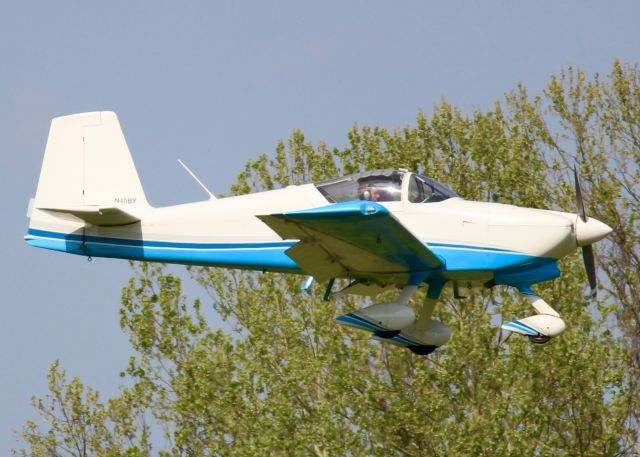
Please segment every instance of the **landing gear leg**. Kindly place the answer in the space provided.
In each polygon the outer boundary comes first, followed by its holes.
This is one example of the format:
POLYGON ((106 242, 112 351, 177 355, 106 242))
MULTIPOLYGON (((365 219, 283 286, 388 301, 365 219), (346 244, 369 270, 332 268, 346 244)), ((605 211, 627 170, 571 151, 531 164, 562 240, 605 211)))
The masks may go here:
POLYGON ((431 319, 436 304, 441 294, 445 281, 430 281, 426 297, 418 318, 414 324, 413 324, 401 333, 417 343, 407 346, 409 350, 418 355, 427 355, 446 342, 450 338, 451 330, 445 324, 431 319))
POLYGON ((436 304, 441 294, 445 281, 439 281, 437 282, 430 282, 426 297, 419 316, 415 326, 416 330, 420 331, 424 331, 427 327, 432 315, 436 304))

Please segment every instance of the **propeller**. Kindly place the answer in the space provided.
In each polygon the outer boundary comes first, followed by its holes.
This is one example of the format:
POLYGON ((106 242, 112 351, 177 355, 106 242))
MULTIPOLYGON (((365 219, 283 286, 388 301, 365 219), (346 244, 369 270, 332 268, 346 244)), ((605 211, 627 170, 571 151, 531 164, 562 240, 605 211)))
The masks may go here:
MULTIPOLYGON (((590 244, 582 246, 582 253, 583 261, 586 271, 590 288, 593 296, 595 297, 597 293, 597 280, 596 276, 594 252, 592 245, 590 244)), ((575 187, 578 211, 578 215, 585 224, 589 219, 584 206, 583 197, 578 173, 576 168, 574 168, 575 187)))
POLYGON ((591 244, 586 246, 582 247, 582 252, 583 260, 587 274, 589 285, 593 296, 595 297, 597 293, 597 283, 595 267, 594 252, 591 244))
POLYGON ((576 168, 574 168, 575 187, 576 193, 577 203, 579 215, 583 222, 588 222, 588 217, 585 210, 583 200, 581 187, 579 178, 578 173, 576 168))

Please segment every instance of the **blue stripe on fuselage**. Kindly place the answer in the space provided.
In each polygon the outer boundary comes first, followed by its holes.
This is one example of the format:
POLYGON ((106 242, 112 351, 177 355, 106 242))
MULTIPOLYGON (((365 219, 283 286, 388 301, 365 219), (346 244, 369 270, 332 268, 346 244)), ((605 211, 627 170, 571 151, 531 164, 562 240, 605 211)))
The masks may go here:
MULTIPOLYGON (((292 241, 246 243, 199 243, 130 239, 83 235, 77 232, 68 234, 29 228, 26 240, 31 246, 89 256, 190 264, 195 264, 292 272, 301 272, 300 268, 291 258, 286 255, 285 251, 296 243, 292 241)), ((446 260, 446 271, 464 271, 483 270, 496 271, 496 278, 501 277, 500 283, 527 282, 533 283, 554 276, 557 269, 554 259, 544 259, 508 250, 486 247, 437 243, 427 243, 428 248, 446 260)))
POLYGON ((195 243, 145 240, 139 239, 129 239, 84 235, 76 233, 67 234, 35 229, 28 229, 28 236, 35 236, 83 242, 88 243, 90 242, 117 245, 142 247, 158 247, 188 249, 225 249, 248 248, 271 248, 290 247, 297 243, 288 241, 270 242, 248 243, 195 243))
POLYGON ((163 241, 139 240, 92 236, 84 236, 80 234, 65 234, 41 230, 29 229, 26 239, 28 244, 37 247, 88 256, 177 263, 225 266, 231 267, 293 272, 300 272, 299 266, 284 252, 296 242, 231 243, 187 243, 163 241))

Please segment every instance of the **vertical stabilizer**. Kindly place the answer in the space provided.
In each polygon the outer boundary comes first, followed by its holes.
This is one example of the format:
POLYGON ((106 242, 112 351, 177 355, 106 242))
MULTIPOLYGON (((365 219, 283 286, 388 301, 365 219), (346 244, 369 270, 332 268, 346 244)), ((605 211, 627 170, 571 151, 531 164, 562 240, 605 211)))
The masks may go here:
POLYGON ((96 207, 119 208, 126 211, 142 206, 147 208, 148 204, 116 114, 112 112, 92 112, 54 118, 52 121, 35 199, 35 209, 57 209, 87 207, 96 207))

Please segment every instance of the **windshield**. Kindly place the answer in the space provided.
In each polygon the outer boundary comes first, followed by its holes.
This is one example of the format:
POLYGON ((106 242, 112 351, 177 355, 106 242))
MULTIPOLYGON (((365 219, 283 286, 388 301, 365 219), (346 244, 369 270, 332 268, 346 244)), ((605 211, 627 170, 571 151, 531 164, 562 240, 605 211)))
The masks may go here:
MULTIPOLYGON (((357 200, 364 200, 380 202, 402 201, 402 182, 408 172, 402 168, 398 170, 376 170, 353 174, 314 184, 317 188, 329 202, 333 203, 357 200)), ((432 179, 422 175, 411 173, 407 178, 409 182, 407 200, 412 203, 435 202, 459 196, 446 186, 432 179)))
POLYGON ((405 172, 398 170, 375 170, 354 174, 318 183, 316 185, 319 191, 331 202, 342 202, 354 200, 385 201, 400 201, 402 196, 402 180, 405 172))
POLYGON ((411 178, 409 185, 408 200, 413 203, 432 202, 441 201, 453 197, 458 197, 458 195, 446 186, 436 181, 422 175, 414 174, 411 178))

